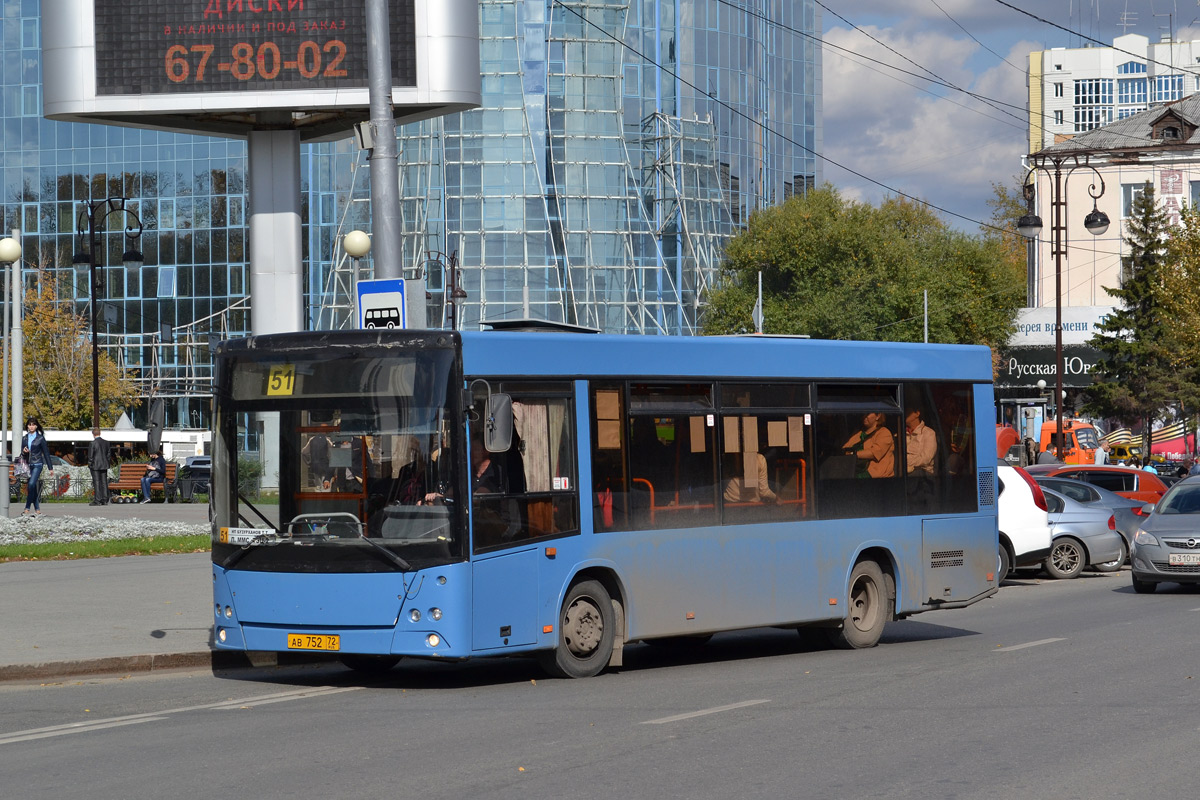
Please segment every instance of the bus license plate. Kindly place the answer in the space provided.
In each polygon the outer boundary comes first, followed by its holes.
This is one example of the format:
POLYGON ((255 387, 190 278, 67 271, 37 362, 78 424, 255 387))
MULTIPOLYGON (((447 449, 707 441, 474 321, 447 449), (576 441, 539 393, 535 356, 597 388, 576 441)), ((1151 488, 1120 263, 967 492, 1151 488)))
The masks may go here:
POLYGON ((1169 553, 1168 560, 1169 565, 1196 565, 1200 564, 1200 553, 1169 553))
POLYGON ((287 640, 289 649, 306 650, 335 651, 340 650, 340 635, 322 634, 306 634, 288 633, 287 640))

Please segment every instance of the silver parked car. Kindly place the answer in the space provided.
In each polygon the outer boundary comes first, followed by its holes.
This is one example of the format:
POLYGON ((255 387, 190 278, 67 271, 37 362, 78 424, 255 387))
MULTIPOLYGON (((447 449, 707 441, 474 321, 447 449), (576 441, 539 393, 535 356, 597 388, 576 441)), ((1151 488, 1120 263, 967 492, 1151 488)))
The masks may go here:
POLYGON ((1124 553, 1124 540, 1116 528, 1114 516, 1108 509, 1088 506, 1044 487, 1052 533, 1051 551, 1044 564, 1046 571, 1057 579, 1076 578, 1085 567, 1116 561, 1124 553))
POLYGON ((1089 506, 1110 510, 1114 517, 1117 531, 1123 536, 1125 550, 1117 560, 1095 565, 1096 570, 1104 572, 1116 572, 1125 562, 1140 524, 1148 515, 1144 510, 1144 502, 1124 497, 1106 489, 1092 484, 1070 478, 1039 476, 1034 479, 1041 486, 1052 490, 1064 496, 1089 506))
POLYGON ((1135 538, 1130 558, 1133 589, 1139 593, 1152 593, 1160 582, 1200 583, 1200 476, 1191 476, 1173 485, 1156 505, 1150 515, 1142 524, 1135 538))

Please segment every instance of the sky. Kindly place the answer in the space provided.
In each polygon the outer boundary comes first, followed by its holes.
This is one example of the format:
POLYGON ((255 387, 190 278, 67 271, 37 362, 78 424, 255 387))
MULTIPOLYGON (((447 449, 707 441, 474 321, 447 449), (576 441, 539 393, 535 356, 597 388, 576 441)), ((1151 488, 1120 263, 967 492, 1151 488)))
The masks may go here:
POLYGON ((974 233, 991 216, 987 204, 994 182, 1016 187, 1023 173, 1021 157, 1028 152, 1026 71, 1030 51, 1059 47, 1082 48, 1092 38, 1110 47, 1115 36, 1136 32, 1155 42, 1173 30, 1175 40, 1200 39, 1200 0, 817 0, 823 7, 823 69, 824 179, 849 198, 876 204, 889 195, 905 194, 943 209, 942 217, 955 228, 974 233), (966 90, 977 97, 923 80, 931 71, 942 82, 966 90))

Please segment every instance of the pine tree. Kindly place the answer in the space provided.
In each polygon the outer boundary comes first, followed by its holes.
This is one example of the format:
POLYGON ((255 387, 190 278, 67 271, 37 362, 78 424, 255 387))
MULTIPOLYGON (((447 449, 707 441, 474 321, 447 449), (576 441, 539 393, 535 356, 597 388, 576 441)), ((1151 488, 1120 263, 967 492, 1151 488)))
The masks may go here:
POLYGON ((1157 206, 1153 185, 1148 180, 1133 204, 1125 238, 1130 253, 1122 260, 1121 286, 1115 288, 1105 287, 1121 304, 1099 327, 1099 331, 1090 342, 1101 354, 1092 374, 1094 383, 1086 392, 1085 411, 1104 417, 1115 417, 1125 424, 1142 423, 1143 452, 1150 453, 1150 429, 1152 421, 1171 404, 1174 375, 1166 345, 1168 332, 1160 302, 1160 286, 1169 233, 1167 214, 1157 206))

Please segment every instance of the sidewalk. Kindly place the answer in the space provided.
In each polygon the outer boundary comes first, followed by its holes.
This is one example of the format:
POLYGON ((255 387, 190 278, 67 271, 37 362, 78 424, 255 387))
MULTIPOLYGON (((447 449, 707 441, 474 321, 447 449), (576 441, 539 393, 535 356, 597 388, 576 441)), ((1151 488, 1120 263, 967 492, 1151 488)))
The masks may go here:
MULTIPOLYGON (((206 553, 56 561, 0 563, 0 608, 5 609, 5 621, 0 628, 0 680, 59 680, 73 676, 185 667, 207 667, 213 662, 209 642, 213 624, 210 554, 206 553)), ((80 504, 44 503, 42 521, 65 516, 207 523, 207 503, 122 504, 97 507, 80 504)), ((22 503, 10 507, 10 519, 20 515, 22 503)))

